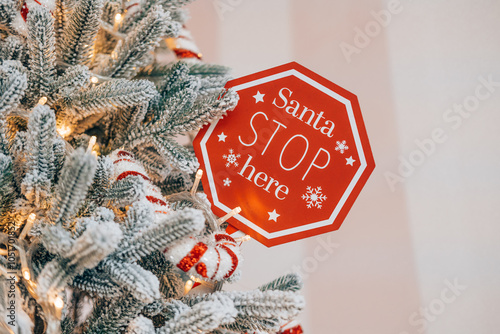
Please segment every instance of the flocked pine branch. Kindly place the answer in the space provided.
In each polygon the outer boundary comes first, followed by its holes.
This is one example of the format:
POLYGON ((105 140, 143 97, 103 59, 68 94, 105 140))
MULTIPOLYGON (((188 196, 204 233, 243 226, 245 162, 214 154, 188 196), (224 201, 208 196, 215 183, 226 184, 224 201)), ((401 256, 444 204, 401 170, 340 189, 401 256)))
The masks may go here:
POLYGON ((75 151, 67 160, 61 172, 61 176, 57 185, 55 192, 55 199, 50 214, 51 221, 56 224, 68 224, 72 218, 74 218, 83 200, 87 196, 87 191, 92 182, 95 171, 97 166, 97 162, 95 158, 90 152, 86 152, 80 148, 75 151))
POLYGON ((55 173, 54 158, 54 141, 57 135, 56 128, 56 121, 54 113, 47 105, 38 105, 33 109, 28 122, 28 128, 26 148, 32 153, 27 156, 27 172, 22 185, 23 193, 27 199, 33 202, 37 205, 40 205, 41 201, 49 197, 53 178, 55 173))
POLYGON ((46 265, 38 277, 37 293, 41 296, 49 296, 51 292, 56 293, 61 291, 75 277, 86 269, 94 268, 101 260, 114 251, 122 237, 122 233, 117 224, 113 222, 104 223, 104 224, 89 226, 87 229, 79 238, 73 241, 69 252, 60 254, 61 257, 53 260, 46 265))
MULTIPOLYGON (((19 36, 10 35, 9 36, 0 41, 0 59, 7 60, 17 60, 24 61, 26 57, 26 52, 27 54, 26 48, 23 42, 19 36)), ((4 12, 1 9, 0 11, 4 12)))
POLYGON ((92 55, 93 43, 99 28, 100 19, 102 12, 103 4, 103 0, 81 0, 76 2, 76 5, 69 17, 58 45, 58 57, 67 65, 73 65, 86 64, 90 63, 92 55))
MULTIPOLYGON (((0 229, 24 240, 15 241, 27 252, 28 269, 24 259, 14 267, 24 278, 16 283, 16 305, 21 305, 14 329, 21 333, 127 333, 136 334, 171 333, 218 333, 271 332, 297 314, 303 305, 303 299, 296 294, 302 283, 295 275, 287 275, 251 292, 218 292, 184 296, 186 282, 189 278, 164 251, 185 244, 191 238, 206 240, 208 209, 194 210, 205 197, 201 192, 191 198, 189 193, 198 164, 191 148, 180 145, 174 137, 218 119, 234 108, 238 100, 236 92, 224 89, 230 73, 226 67, 188 60, 160 63, 154 54, 165 49, 164 37, 170 46, 187 18, 186 12, 179 8, 192 0, 146 0, 125 9, 121 0, 55 0, 54 9, 29 3, 27 22, 23 23, 16 0, 0 0, 0 184, 0 229), (118 150, 125 161, 130 153, 145 170, 144 174, 117 177, 118 173, 124 174, 114 159, 118 150), (180 201, 161 200, 162 195, 182 196, 180 201), (86 150, 91 135, 96 137, 97 145, 86 150)), ((7 302, 4 283, 0 283, 0 319, 5 319, 7 302)), ((7 259, 0 255, 0 267, 8 267, 7 259)), ((223 284, 203 283, 207 287, 219 289, 223 284)))
POLYGON ((74 93, 78 92, 78 90, 87 86, 89 82, 90 74, 89 70, 86 66, 80 65, 71 66, 66 69, 63 74, 53 81, 50 86, 50 97, 55 101, 70 95, 74 93))
POLYGON ((140 8, 133 16, 127 17, 121 26, 120 31, 125 33, 135 28, 142 19, 147 16, 150 11, 156 6, 160 6, 166 11, 172 11, 182 7, 194 0, 145 0, 140 8))
POLYGON ((123 245, 122 250, 116 253, 116 256, 132 261, 136 261, 154 251, 164 250, 168 246, 174 242, 186 237, 200 232, 204 227, 204 218, 200 210, 186 209, 170 215, 164 220, 153 226, 147 229, 143 228, 142 233, 136 233, 131 239, 127 241, 127 245, 123 245))
MULTIPOLYGON (((6 113, 14 109, 19 103, 27 86, 27 79, 26 74, 19 70, 22 66, 19 62, 13 61, 7 61, 0 68, 0 117, 5 117, 6 113)), ((4 130, 7 127, 3 127, 4 130)))
POLYGON ((170 306, 173 317, 167 321, 165 325, 157 330, 156 333, 161 334, 186 334, 200 332, 209 332, 216 329, 220 326, 231 322, 238 313, 231 298, 222 295, 217 298, 211 298, 205 301, 200 302, 189 308, 182 304, 180 308, 178 303, 172 303, 170 306))
POLYGON ((153 48, 157 45, 159 40, 163 37, 171 37, 178 34, 179 27, 177 23, 171 21, 169 13, 164 11, 161 6, 155 6, 141 22, 138 27, 129 34, 122 43, 118 43, 116 48, 106 62, 101 63, 97 69, 98 73, 104 76, 115 78, 131 78, 143 65, 144 59, 153 48))
POLYGON ((55 48, 54 20, 48 9, 42 6, 38 6, 30 10, 27 17, 28 35, 27 41, 29 49, 29 84, 27 94, 27 98, 32 102, 37 101, 43 96, 48 96, 50 92, 50 85, 55 73, 55 63, 56 59, 55 48))
POLYGON ((61 39, 63 35, 65 29, 67 25, 68 17, 68 0, 55 0, 55 8, 54 13, 53 15, 55 20, 54 25, 55 36, 57 40, 61 39))
POLYGON ((17 15, 16 9, 18 5, 17 1, 13 0, 0 0, 0 29, 5 30, 12 33, 16 31, 12 26, 15 19, 16 13, 17 15))
POLYGON ((148 81, 144 80, 134 81, 130 81, 122 79, 117 79, 100 84, 81 91, 77 93, 64 98, 63 106, 70 110, 67 114, 72 121, 81 120, 97 113, 102 113, 107 109, 111 109, 115 107, 129 107, 142 104, 152 98, 156 93, 154 86, 148 81))

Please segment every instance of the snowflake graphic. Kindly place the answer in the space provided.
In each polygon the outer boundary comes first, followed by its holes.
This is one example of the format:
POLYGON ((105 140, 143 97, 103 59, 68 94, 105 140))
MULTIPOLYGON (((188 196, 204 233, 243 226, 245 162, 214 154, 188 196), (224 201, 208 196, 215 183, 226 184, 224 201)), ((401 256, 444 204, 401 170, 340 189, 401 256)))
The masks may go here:
POLYGON ((223 185, 229 187, 232 181, 228 178, 227 178, 223 180, 223 185))
POLYGON ((314 188, 308 185, 306 194, 302 194, 302 199, 306 201, 307 203, 307 208, 310 208, 315 207, 320 209, 322 208, 322 204, 327 198, 322 192, 322 187, 318 187, 314 188))
POLYGON ((341 155, 342 154, 347 150, 350 148, 346 145, 346 140, 341 141, 343 142, 337 141, 336 144, 337 142, 337 146, 335 148, 336 151, 340 151, 341 155))
POLYGON ((239 154, 234 154, 234 150, 233 149, 229 149, 229 154, 224 154, 223 157, 226 161, 227 159, 226 167, 231 167, 229 166, 233 165, 236 167, 239 165, 237 161, 237 159, 241 157, 241 155, 239 154))

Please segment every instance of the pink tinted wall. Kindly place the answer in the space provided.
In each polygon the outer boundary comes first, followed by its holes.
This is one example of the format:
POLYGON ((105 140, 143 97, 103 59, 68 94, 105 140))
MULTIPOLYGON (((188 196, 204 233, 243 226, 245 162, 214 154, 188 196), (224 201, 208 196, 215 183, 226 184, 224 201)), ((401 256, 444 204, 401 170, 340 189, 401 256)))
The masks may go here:
POLYGON ((500 3, 493 1, 402 1, 251 0, 201 0, 191 5, 192 19, 188 25, 208 61, 232 67, 236 77, 291 61, 296 61, 356 94, 360 102, 377 167, 339 231, 268 249, 252 241, 244 247, 245 259, 243 277, 234 289, 250 289, 294 268, 304 272, 307 307, 301 318, 306 333, 381 334, 436 333, 495 333, 500 325, 500 319, 495 315, 500 307, 500 290, 497 286, 500 269, 499 216, 500 156, 497 148, 500 117, 498 107, 500 100, 498 56, 500 52, 500 3), (317 256, 320 247, 325 248, 328 256, 317 256))

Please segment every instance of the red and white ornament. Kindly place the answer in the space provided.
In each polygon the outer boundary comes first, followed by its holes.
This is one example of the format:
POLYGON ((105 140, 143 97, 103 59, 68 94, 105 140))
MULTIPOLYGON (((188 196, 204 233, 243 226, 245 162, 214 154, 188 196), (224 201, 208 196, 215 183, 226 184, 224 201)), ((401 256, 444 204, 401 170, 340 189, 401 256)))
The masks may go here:
POLYGON ((187 274, 208 281, 220 281, 230 278, 236 271, 241 260, 240 248, 238 242, 230 236, 225 233, 220 232, 211 234, 204 240, 199 240, 195 238, 189 238, 164 251, 166 258, 187 274))
POLYGON ((157 221, 161 219, 171 211, 170 207, 164 198, 159 188, 153 184, 148 176, 146 171, 142 165, 137 161, 132 153, 124 150, 117 150, 110 155, 114 165, 113 174, 113 181, 119 181, 130 176, 138 176, 142 178, 146 181, 145 196, 146 200, 150 202, 154 207, 155 217, 157 221))
POLYGON ((189 30, 183 25, 177 38, 170 38, 166 39, 167 46, 175 53, 178 59, 187 60, 195 62, 201 61, 202 55, 191 34, 189 30))

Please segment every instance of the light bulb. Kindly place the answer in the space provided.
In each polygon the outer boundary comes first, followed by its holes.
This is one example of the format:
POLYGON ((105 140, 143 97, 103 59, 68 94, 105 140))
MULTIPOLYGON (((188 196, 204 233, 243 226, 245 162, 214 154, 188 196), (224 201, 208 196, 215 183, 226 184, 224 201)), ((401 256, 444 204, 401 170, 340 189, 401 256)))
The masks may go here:
POLYGON ((88 151, 92 151, 92 150, 95 145, 97 140, 96 136, 92 136, 89 141, 88 147, 88 151))
POLYGON ((28 217, 27 224, 31 224, 29 225, 33 224, 36 218, 36 214, 35 213, 31 213, 28 217))
POLYGON ((23 272, 23 278, 26 280, 30 280, 31 276, 30 277, 30 273, 28 269, 23 269, 22 274, 23 272))
POLYGON ((31 213, 28 217, 27 221, 20 235, 19 234, 19 239, 22 240, 24 239, 33 226, 33 224, 36 219, 36 215, 35 213, 31 213))
POLYGON ((203 170, 199 169, 196 174, 195 179, 193 185, 191 189, 191 194, 193 195, 195 194, 198 187, 198 186, 203 174, 203 170))
POLYGON ((195 283, 191 280, 187 280, 189 281, 186 281, 184 289, 184 293, 185 295, 189 293, 192 288, 194 284, 195 283))
POLYGON ((248 235, 244 235, 246 236, 240 237, 235 239, 236 242, 242 242, 240 243, 249 241, 253 238, 252 237, 248 235))
POLYGON ((54 306, 58 309, 62 309, 64 306, 64 302, 62 298, 58 296, 58 297, 55 298, 54 302, 54 306))
POLYGON ((38 104, 43 105, 47 102, 47 97, 44 96, 40 98, 38 102, 38 104))
POLYGON ((99 80, 98 79, 96 76, 92 76, 90 79, 91 83, 95 84, 98 83, 99 80))
POLYGON ((64 138, 71 134, 72 131, 70 127, 65 125, 64 125, 57 127, 57 132, 64 138))
POLYGON ((115 21, 116 23, 120 23, 122 21, 123 17, 121 13, 117 13, 115 16, 115 21))
POLYGON ((235 215, 239 214, 242 210, 240 207, 236 207, 224 216, 223 217, 218 219, 218 223, 221 224, 227 220, 235 215))

